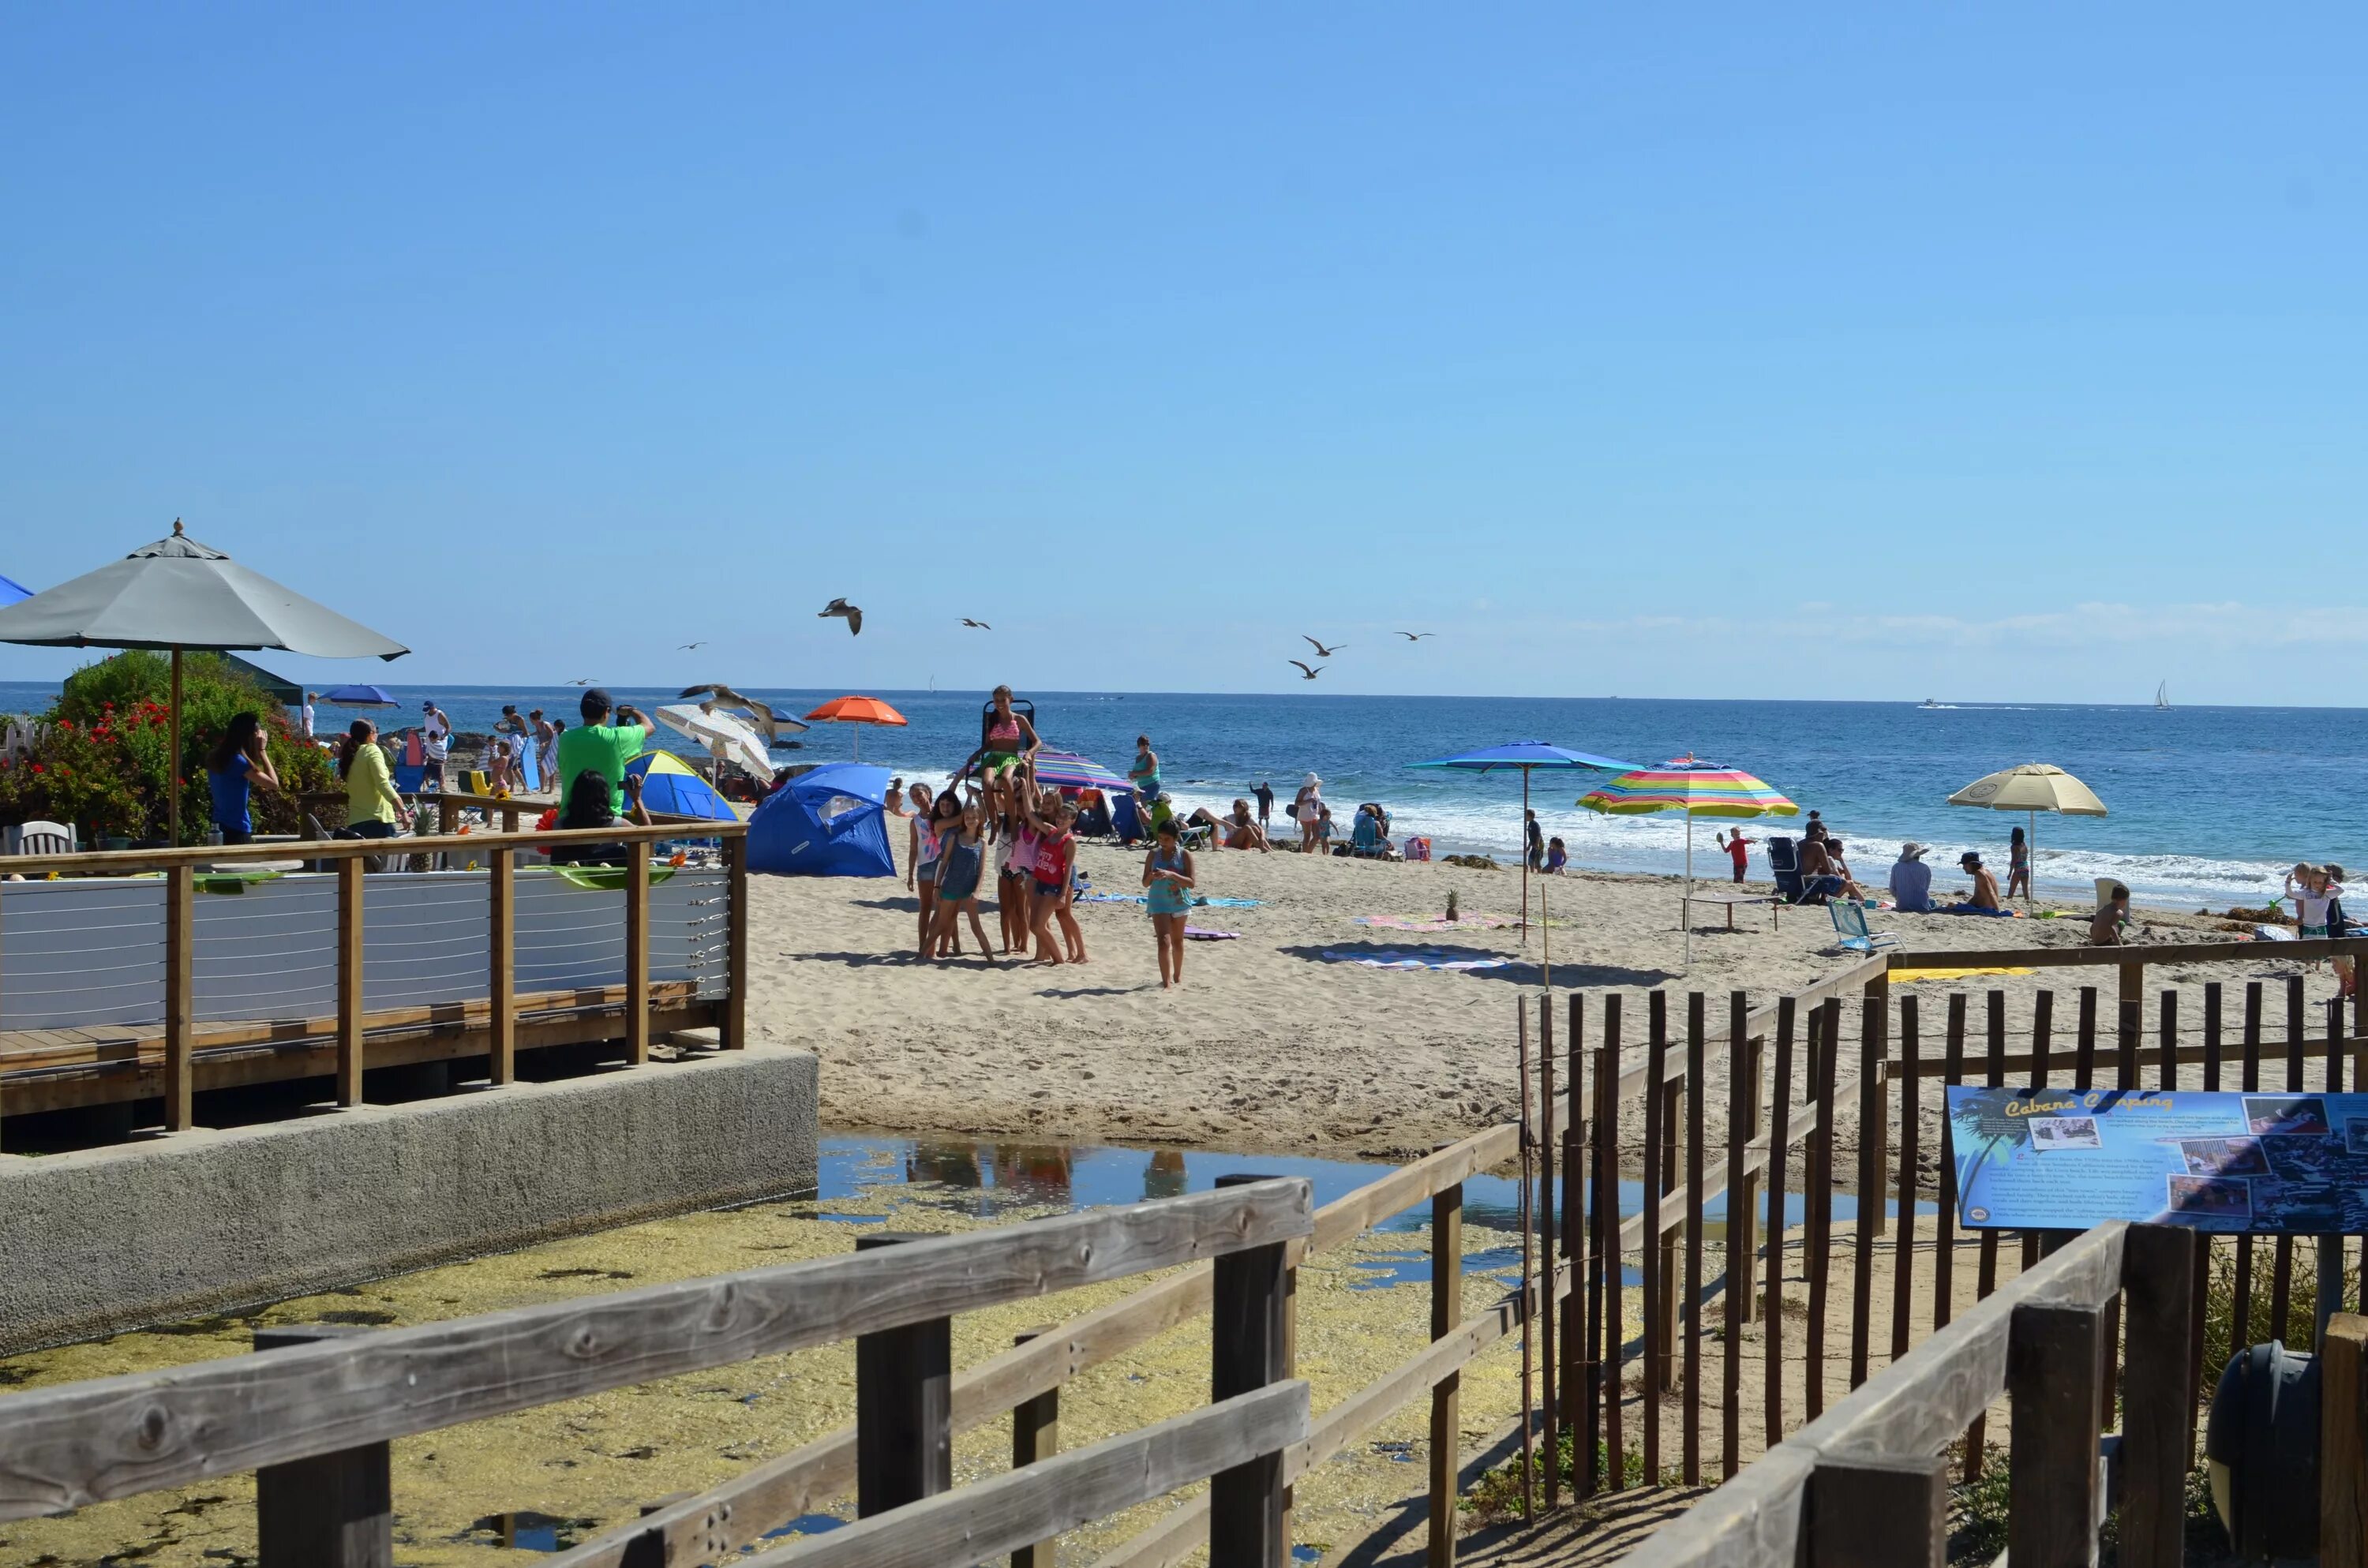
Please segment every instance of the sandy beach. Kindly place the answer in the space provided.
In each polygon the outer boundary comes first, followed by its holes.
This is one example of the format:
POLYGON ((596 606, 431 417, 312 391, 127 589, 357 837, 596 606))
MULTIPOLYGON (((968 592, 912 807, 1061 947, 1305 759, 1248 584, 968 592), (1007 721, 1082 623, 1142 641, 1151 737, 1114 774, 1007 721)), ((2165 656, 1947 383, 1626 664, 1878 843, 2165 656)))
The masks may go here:
MULTIPOLYGON (((820 1053, 825 1124, 851 1129, 1406 1156, 1515 1114, 1515 1000, 1537 995, 1544 937, 1550 937, 1556 991, 1748 990, 1757 1005, 1849 965, 1823 909, 1786 909, 1771 932, 1767 906, 1740 908, 1731 933, 1720 910, 1697 907, 1692 968, 1686 970, 1675 879, 1589 873, 1531 881, 1554 924, 1530 936, 1474 918, 1519 915, 1520 872, 1229 851, 1200 856, 1203 892, 1259 901, 1257 908, 1205 908, 1193 925, 1239 933, 1239 940, 1190 943, 1186 985, 1162 993, 1146 915, 1136 903, 1078 905, 1092 960, 1082 966, 983 965, 973 953, 931 966, 914 958, 915 903, 902 883, 902 824, 897 824, 898 881, 755 878, 750 1019, 761 1037, 820 1053), (1325 957, 1421 948, 1508 964, 1474 971, 1379 969, 1325 957), (1358 916, 1439 917, 1452 892, 1466 920, 1457 930, 1415 931, 1357 925, 1358 916)), ((1983 919, 1869 911, 1874 929, 1896 932, 1909 951, 2078 944, 2086 938, 2086 918, 1983 919)), ((2042 981, 2058 988, 2057 1039, 2068 1041, 2078 985, 2102 984, 2110 1006, 2113 971, 2100 969, 1972 979, 1968 985, 2006 989, 2018 1019, 2042 981)), ((2150 970, 2148 989, 2281 977, 2294 970, 2264 943, 2259 964, 2150 970)), ((1099 892, 1135 892, 1141 854, 1085 845, 1080 862, 1099 892)), ((2139 941, 2226 939, 2224 922, 2147 909, 2139 941)), ((1924 983, 1929 1014, 1935 1054, 1944 984, 1924 983)), ((1642 1040, 1643 1003, 1630 1001, 1627 1040, 1642 1040)), ((2314 999, 2333 988, 2323 970, 2309 983, 2314 999)), ((2272 991, 2271 1016, 2283 1034, 2283 998, 2272 991)))

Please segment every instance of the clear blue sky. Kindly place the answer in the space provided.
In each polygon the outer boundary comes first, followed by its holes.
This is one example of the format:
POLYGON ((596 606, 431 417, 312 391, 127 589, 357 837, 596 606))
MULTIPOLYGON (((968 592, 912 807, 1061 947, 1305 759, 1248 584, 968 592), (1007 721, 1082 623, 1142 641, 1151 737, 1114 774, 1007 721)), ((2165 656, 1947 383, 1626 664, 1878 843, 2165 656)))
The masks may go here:
MULTIPOLYGON (((396 680, 921 686, 1295 690, 1301 631, 1348 643, 1315 690, 2138 700, 2368 703, 2368 548, 2359 519, 2368 468, 2368 96, 2358 87, 2368 12, 2344 6, 472 6, 14 7, 0 121, 0 573, 47 587, 187 520, 192 533, 411 643, 396 680), (866 608, 860 640, 814 614, 834 594, 866 608)), ((0 679, 49 678, 70 655, 0 647, 0 679)))

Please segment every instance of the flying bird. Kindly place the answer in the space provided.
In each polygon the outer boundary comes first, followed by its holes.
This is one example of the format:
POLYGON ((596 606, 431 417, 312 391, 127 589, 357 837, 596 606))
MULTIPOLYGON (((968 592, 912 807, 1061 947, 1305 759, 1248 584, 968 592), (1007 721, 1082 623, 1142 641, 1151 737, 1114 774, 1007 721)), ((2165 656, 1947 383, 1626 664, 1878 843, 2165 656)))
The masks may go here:
POLYGON ((964 627, 984 630, 992 630, 991 626, 985 622, 969 618, 962 618, 961 623, 964 627))
POLYGON ((1397 633, 1411 642, 1417 642, 1422 639, 1435 636, 1435 633, 1426 632, 1409 632, 1401 631, 1397 633))
POLYGON ((678 699, 707 698, 712 706, 748 713, 756 728, 764 733, 768 744, 780 744, 784 732, 796 733, 809 727, 790 715, 778 712, 768 703, 744 696, 723 683, 710 683, 688 687, 678 693, 678 699))
POLYGON ((836 597, 818 614, 818 618, 843 618, 848 623, 850 634, 860 634, 862 622, 862 612, 860 608, 849 605, 844 597, 836 597))
POLYGON ((593 680, 588 678, 573 680, 566 684, 577 687, 589 687, 597 683, 593 680))
POLYGON ((1321 665, 1311 667, 1298 659, 1286 660, 1302 671, 1304 678, 1311 681, 1315 679, 1322 669, 1328 666, 1321 665))
POLYGON ((678 651, 693 651, 705 646, 705 641, 700 641, 678 645, 678 651))
POLYGON ((1304 635, 1302 640, 1308 641, 1317 653, 1318 657, 1328 659, 1343 648, 1345 644, 1327 647, 1315 639, 1304 635))

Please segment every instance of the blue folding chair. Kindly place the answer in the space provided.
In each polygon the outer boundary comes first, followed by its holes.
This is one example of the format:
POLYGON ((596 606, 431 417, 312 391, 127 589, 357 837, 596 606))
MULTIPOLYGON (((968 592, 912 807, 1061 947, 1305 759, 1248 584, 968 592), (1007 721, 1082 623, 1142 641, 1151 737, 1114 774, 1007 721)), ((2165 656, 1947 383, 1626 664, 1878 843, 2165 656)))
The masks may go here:
POLYGON ((1871 955, 1879 949, 1898 946, 1898 937, 1889 933, 1873 933, 1868 926, 1863 907, 1856 902, 1843 897, 1835 897, 1827 905, 1840 947, 1846 949, 1871 955))

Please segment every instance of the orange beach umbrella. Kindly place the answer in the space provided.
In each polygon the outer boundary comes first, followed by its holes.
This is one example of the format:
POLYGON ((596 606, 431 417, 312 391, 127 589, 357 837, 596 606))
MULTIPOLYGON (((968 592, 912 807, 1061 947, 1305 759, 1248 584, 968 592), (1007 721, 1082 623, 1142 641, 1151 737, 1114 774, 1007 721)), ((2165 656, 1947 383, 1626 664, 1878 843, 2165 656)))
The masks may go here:
MULTIPOLYGON (((869 696, 848 695, 825 702, 805 716, 808 721, 896 726, 905 726, 909 722, 889 703, 869 696)), ((860 761, 860 729, 856 733, 855 755, 860 761)))

